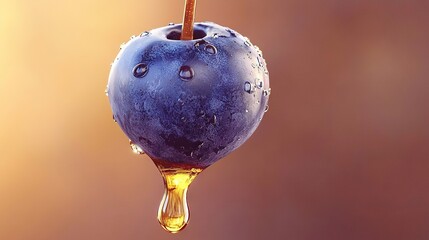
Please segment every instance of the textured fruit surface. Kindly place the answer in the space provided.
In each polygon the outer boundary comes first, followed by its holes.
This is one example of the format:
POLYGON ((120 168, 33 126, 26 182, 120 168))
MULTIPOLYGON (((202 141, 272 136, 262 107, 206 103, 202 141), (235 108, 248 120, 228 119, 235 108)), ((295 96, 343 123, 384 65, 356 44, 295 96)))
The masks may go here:
POLYGON ((194 40, 184 41, 180 40, 181 25, 171 25, 146 32, 137 37, 132 37, 130 41, 123 45, 111 69, 107 90, 114 118, 132 142, 137 145, 155 161, 168 165, 204 168, 214 163, 244 143, 252 134, 260 123, 266 109, 270 92, 268 73, 265 62, 259 49, 250 43, 248 39, 232 30, 213 23, 195 23, 194 40))

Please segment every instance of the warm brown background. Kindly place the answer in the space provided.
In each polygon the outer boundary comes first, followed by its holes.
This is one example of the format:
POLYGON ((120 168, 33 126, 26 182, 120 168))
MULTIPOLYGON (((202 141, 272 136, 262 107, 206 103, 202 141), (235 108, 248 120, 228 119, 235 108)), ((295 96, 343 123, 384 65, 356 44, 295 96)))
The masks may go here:
POLYGON ((127 138, 113 122, 107 98, 104 94, 110 64, 116 55, 119 45, 134 34, 181 20, 183 0, 159 0, 155 1, 135 0, 108 1, 92 0, 62 0, 12 1, 0 0, 0 240, 101 240, 184 239, 188 240, 251 239, 331 240, 392 239, 429 240, 429 1, 371 0, 350 1, 338 0, 251 0, 245 1, 223 0, 199 0, 197 20, 210 20, 230 27, 246 35, 263 50, 270 72, 273 93, 270 100, 270 109, 256 133, 245 145, 201 174, 191 188, 189 198, 192 211, 191 223, 184 232, 174 236, 162 231, 156 220, 156 211, 163 191, 162 180, 149 158, 133 155, 127 144, 127 138))

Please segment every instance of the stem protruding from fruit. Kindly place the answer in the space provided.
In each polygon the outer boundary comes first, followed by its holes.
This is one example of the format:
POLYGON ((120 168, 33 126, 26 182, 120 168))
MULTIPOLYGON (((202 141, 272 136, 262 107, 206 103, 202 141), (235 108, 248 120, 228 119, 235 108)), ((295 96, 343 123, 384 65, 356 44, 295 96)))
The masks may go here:
POLYGON ((183 22, 182 27, 181 40, 192 40, 193 38, 193 28, 195 16, 196 4, 196 0, 185 0, 185 5, 183 22))

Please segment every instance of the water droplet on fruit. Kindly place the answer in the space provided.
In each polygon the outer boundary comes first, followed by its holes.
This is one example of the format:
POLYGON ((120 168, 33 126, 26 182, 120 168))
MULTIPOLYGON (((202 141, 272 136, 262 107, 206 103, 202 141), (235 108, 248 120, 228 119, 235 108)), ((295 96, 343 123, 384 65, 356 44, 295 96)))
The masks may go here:
POLYGON ((106 86, 105 93, 106 96, 109 96, 109 86, 106 86))
POLYGON ((143 150, 140 147, 130 140, 129 143, 131 148, 133 152, 134 153, 140 155, 141 155, 145 154, 143 150))
POLYGON ((121 44, 119 48, 121 51, 123 49, 126 44, 125 42, 121 44))
POLYGON ((202 109, 201 112, 200 110, 198 114, 197 112, 197 116, 202 117, 206 116, 205 115, 205 113, 202 109))
POLYGON ((269 108, 268 104, 267 106, 266 104, 264 111, 264 112, 268 112, 269 108))
POLYGON ((210 44, 204 47, 205 51, 211 54, 216 54, 217 52, 217 48, 214 46, 210 44))
POLYGON ((167 26, 171 26, 176 24, 172 22, 171 22, 167 24, 169 25, 167 26))
POLYGON ((260 67, 263 67, 263 60, 259 57, 258 56, 257 60, 260 67))
POLYGON ((250 111, 247 109, 244 111, 247 113, 250 111))
POLYGON ((271 93, 271 88, 267 89, 269 90, 263 90, 263 95, 265 96, 269 96, 271 93))
POLYGON ((260 57, 262 57, 262 52, 257 45, 254 45, 254 48, 260 57))
POLYGON ((251 64, 252 68, 256 68, 257 65, 253 63, 251 64))
POLYGON ((145 37, 149 35, 149 32, 148 31, 144 31, 144 32, 140 34, 140 37, 145 37))
POLYGON ((218 38, 220 36, 216 33, 215 33, 211 36, 214 38, 218 38))
POLYGON ((179 104, 183 106, 185 103, 185 101, 181 98, 179 98, 178 101, 179 104))
POLYGON ((250 40, 246 37, 244 37, 245 42, 244 43, 245 45, 249 47, 253 45, 251 44, 250 40))
POLYGON ((143 63, 140 63, 136 65, 133 70, 133 75, 138 78, 142 78, 143 77, 147 74, 148 70, 148 68, 147 64, 143 63))
POLYGON ((231 37, 236 37, 237 36, 234 31, 230 29, 226 29, 227 32, 229 32, 231 37))
POLYGON ((206 41, 202 39, 202 40, 197 41, 194 45, 194 47, 198 47, 197 48, 201 45, 206 43, 206 41))
POLYGON ((217 118, 216 115, 213 115, 213 117, 211 121, 211 122, 214 126, 217 122, 217 118))
POLYGON ((134 35, 133 34, 130 38, 131 41, 133 39, 137 37, 134 35))
POLYGON ((182 80, 187 81, 191 80, 194 76, 194 72, 192 68, 188 66, 184 65, 186 66, 181 66, 180 68, 179 75, 182 80))
POLYGON ((263 90, 263 94, 264 96, 268 96, 268 91, 267 90, 263 90))
POLYGON ((117 122, 114 115, 112 115, 112 116, 114 123, 118 123, 117 122))
POLYGON ((244 89, 247 93, 251 93, 254 92, 254 85, 251 83, 247 81, 246 81, 244 85, 244 89))
POLYGON ((257 88, 262 89, 263 88, 263 84, 264 84, 262 80, 261 79, 257 79, 256 84, 257 88))

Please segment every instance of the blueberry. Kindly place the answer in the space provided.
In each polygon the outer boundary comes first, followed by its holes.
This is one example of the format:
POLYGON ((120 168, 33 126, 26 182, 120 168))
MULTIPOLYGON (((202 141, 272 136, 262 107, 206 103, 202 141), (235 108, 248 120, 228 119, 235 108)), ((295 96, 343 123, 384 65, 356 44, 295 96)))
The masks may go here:
POLYGON ((171 25, 146 32, 132 39, 122 47, 111 69, 108 85, 108 94, 115 120, 133 143, 137 145, 157 163, 171 166, 204 168, 209 166, 243 144, 252 134, 258 126, 266 110, 270 92, 268 72, 260 50, 246 38, 232 30, 213 23, 205 22, 194 24, 194 40, 180 40, 181 24, 171 25))

